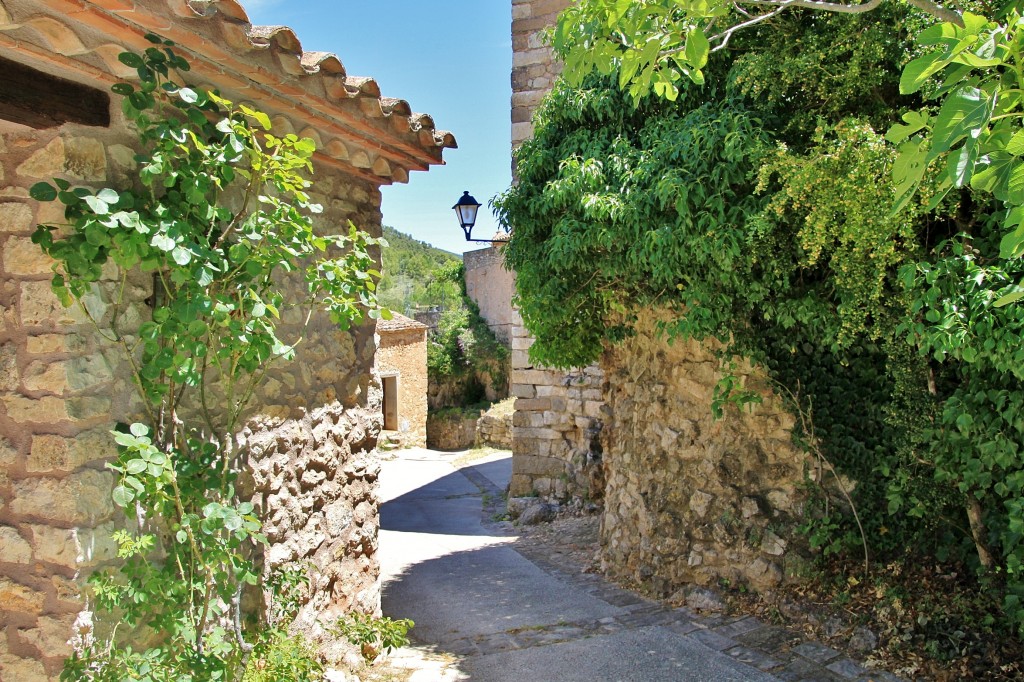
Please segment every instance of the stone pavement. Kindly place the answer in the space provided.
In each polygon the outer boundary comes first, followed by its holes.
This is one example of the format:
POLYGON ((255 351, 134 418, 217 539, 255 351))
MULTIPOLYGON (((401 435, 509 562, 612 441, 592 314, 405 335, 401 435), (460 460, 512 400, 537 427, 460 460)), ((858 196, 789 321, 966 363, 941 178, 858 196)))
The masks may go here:
POLYGON ((413 670, 409 682, 556 680, 657 682, 683 680, 734 681, 809 680, 825 682, 889 682, 899 679, 887 673, 870 671, 820 643, 805 641, 800 634, 747 617, 703 616, 687 608, 673 608, 626 591, 593 574, 585 573, 539 546, 517 545, 513 527, 497 520, 511 467, 508 453, 474 461, 458 470, 450 464, 457 454, 415 449, 400 452, 397 458, 382 465, 381 557, 385 615, 413 619, 417 624, 410 634, 416 646, 398 653, 390 663, 413 670))

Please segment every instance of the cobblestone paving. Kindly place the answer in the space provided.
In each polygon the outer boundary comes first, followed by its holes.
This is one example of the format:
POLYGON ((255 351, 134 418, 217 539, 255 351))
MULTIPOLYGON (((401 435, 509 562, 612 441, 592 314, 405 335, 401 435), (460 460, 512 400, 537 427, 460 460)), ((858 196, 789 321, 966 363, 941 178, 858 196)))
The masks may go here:
MULTIPOLYGON (((541 544, 516 543, 515 550, 550 575, 627 612, 622 615, 578 622, 562 622, 554 625, 515 629, 500 633, 445 642, 443 649, 458 656, 478 656, 567 642, 639 628, 658 626, 728 655, 738 661, 787 682, 903 682, 901 678, 884 671, 868 670, 857 662, 818 642, 808 641, 800 633, 747 616, 732 617, 700 614, 686 607, 673 608, 613 585, 597 574, 582 572, 580 568, 541 544)), ((509 524, 496 521, 503 511, 502 491, 483 475, 468 467, 460 470, 483 494, 482 524, 493 532, 509 532, 509 524)))

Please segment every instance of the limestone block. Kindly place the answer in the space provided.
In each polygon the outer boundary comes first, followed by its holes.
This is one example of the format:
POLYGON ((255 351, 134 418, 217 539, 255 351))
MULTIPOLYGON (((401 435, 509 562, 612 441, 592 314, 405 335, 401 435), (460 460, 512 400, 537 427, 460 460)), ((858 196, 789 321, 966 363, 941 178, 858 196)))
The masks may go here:
POLYGON ((66 335, 56 334, 44 334, 40 335, 27 337, 26 349, 29 354, 39 354, 62 353, 67 351, 69 347, 69 340, 66 335))
POLYGON ((83 525, 91 526, 107 520, 113 515, 114 508, 110 495, 113 485, 113 477, 110 473, 91 470, 84 470, 61 479, 53 478, 36 478, 24 479, 14 483, 14 497, 10 505, 12 511, 17 514, 67 527, 83 525))
POLYGON ((71 648, 69 642, 72 636, 76 615, 70 614, 62 617, 43 616, 38 619, 35 627, 20 630, 20 634, 23 639, 37 648, 44 657, 66 657, 71 654, 71 648))
POLYGON ((0 561, 11 563, 26 564, 31 561, 32 550, 30 545, 15 528, 8 526, 0 526, 0 561))
POLYGON ((16 168, 17 173, 24 177, 33 179, 48 180, 53 177, 64 173, 66 163, 65 146, 63 138, 57 137, 45 146, 35 152, 16 168))
POLYGON ((33 228, 33 217, 32 212, 28 206, 22 203, 10 202, 0 202, 0 232, 19 233, 23 233, 30 232, 33 228))
POLYGON ((112 403, 110 398, 94 396, 76 396, 66 399, 66 405, 67 413, 71 419, 85 421, 109 415, 112 403))
POLYGON ((72 529, 58 528, 45 525, 29 525, 32 535, 33 556, 37 561, 55 564, 65 567, 76 568, 79 554, 76 531, 72 529))
POLYGON ((13 391, 17 389, 19 376, 17 358, 17 345, 10 343, 5 343, 0 348, 0 391, 13 391))
POLYGON ((28 391, 58 394, 63 394, 68 386, 67 366, 64 361, 44 362, 37 361, 31 363, 26 369, 22 384, 28 391))
POLYGON ((32 437, 32 447, 25 465, 25 470, 31 473, 50 471, 72 471, 92 462, 113 459, 117 452, 113 438, 102 430, 85 432, 71 439, 55 435, 37 435, 32 437))
POLYGON ((45 594, 29 587, 13 581, 4 576, 0 576, 0 611, 8 611, 30 613, 36 613, 41 610, 46 598, 45 594))
POLYGON ((4 404, 9 418, 20 423, 30 423, 51 424, 57 421, 62 421, 70 418, 65 400, 51 396, 46 396, 36 399, 9 393, 0 398, 4 404))
POLYGON ((31 327, 51 323, 62 325, 68 325, 87 322, 87 318, 75 307, 65 307, 52 291, 48 281, 22 282, 20 299, 21 325, 31 327))
POLYGON ((4 244, 3 255, 3 267, 5 272, 10 275, 25 276, 33 276, 52 275, 52 267, 55 262, 27 237, 12 237, 4 244))
POLYGON ((73 137, 66 140, 65 145, 65 160, 64 169, 67 174, 85 181, 96 182, 107 180, 107 165, 106 154, 103 144, 97 139, 86 137, 73 137))
POLYGON ((762 539, 761 548, 763 552, 775 556, 780 556, 784 554, 788 543, 777 535, 771 531, 766 531, 762 539))
POLYGON ((89 355, 81 356, 73 359, 68 362, 67 374, 68 384, 71 389, 78 391, 109 382, 113 379, 113 372, 107 359, 103 354, 96 353, 89 355))
POLYGON ((52 682, 53 678, 48 675, 43 665, 40 661, 30 658, 22 658, 6 652, 0 654, 0 671, 3 675, 2 679, 20 682, 52 682))
POLYGON ((111 561, 117 557, 119 548, 113 537, 116 527, 115 523, 109 522, 94 528, 76 528, 76 545, 78 552, 76 559, 79 566, 101 564, 111 561))

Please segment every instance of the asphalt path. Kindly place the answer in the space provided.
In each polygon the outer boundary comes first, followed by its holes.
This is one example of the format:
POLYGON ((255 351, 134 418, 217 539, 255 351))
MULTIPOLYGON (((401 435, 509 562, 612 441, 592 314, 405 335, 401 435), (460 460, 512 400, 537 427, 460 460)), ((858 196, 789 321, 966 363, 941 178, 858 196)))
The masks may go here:
POLYGON ((717 650, 702 633, 675 626, 665 611, 611 587, 586 588, 550 570, 546 571, 514 550, 515 535, 507 524, 490 523, 483 511, 486 496, 506 488, 511 471, 511 455, 503 454, 479 460, 459 470, 453 467, 454 454, 411 448, 381 466, 381 551, 384 615, 412 619, 417 624, 410 634, 416 644, 457 657, 447 678, 483 682, 584 682, 769 681, 778 679, 717 650))

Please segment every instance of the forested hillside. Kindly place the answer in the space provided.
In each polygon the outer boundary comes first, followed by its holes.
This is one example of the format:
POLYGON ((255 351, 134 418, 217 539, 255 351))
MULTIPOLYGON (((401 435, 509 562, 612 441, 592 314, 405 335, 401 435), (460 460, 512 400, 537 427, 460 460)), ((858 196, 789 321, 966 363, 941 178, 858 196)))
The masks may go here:
POLYGON ((459 287, 435 274, 444 266, 460 262, 461 258, 457 255, 434 247, 385 225, 382 232, 389 245, 383 251, 383 277, 379 286, 379 298, 382 305, 402 314, 411 314, 416 306, 437 306, 448 307, 461 298, 459 287))

